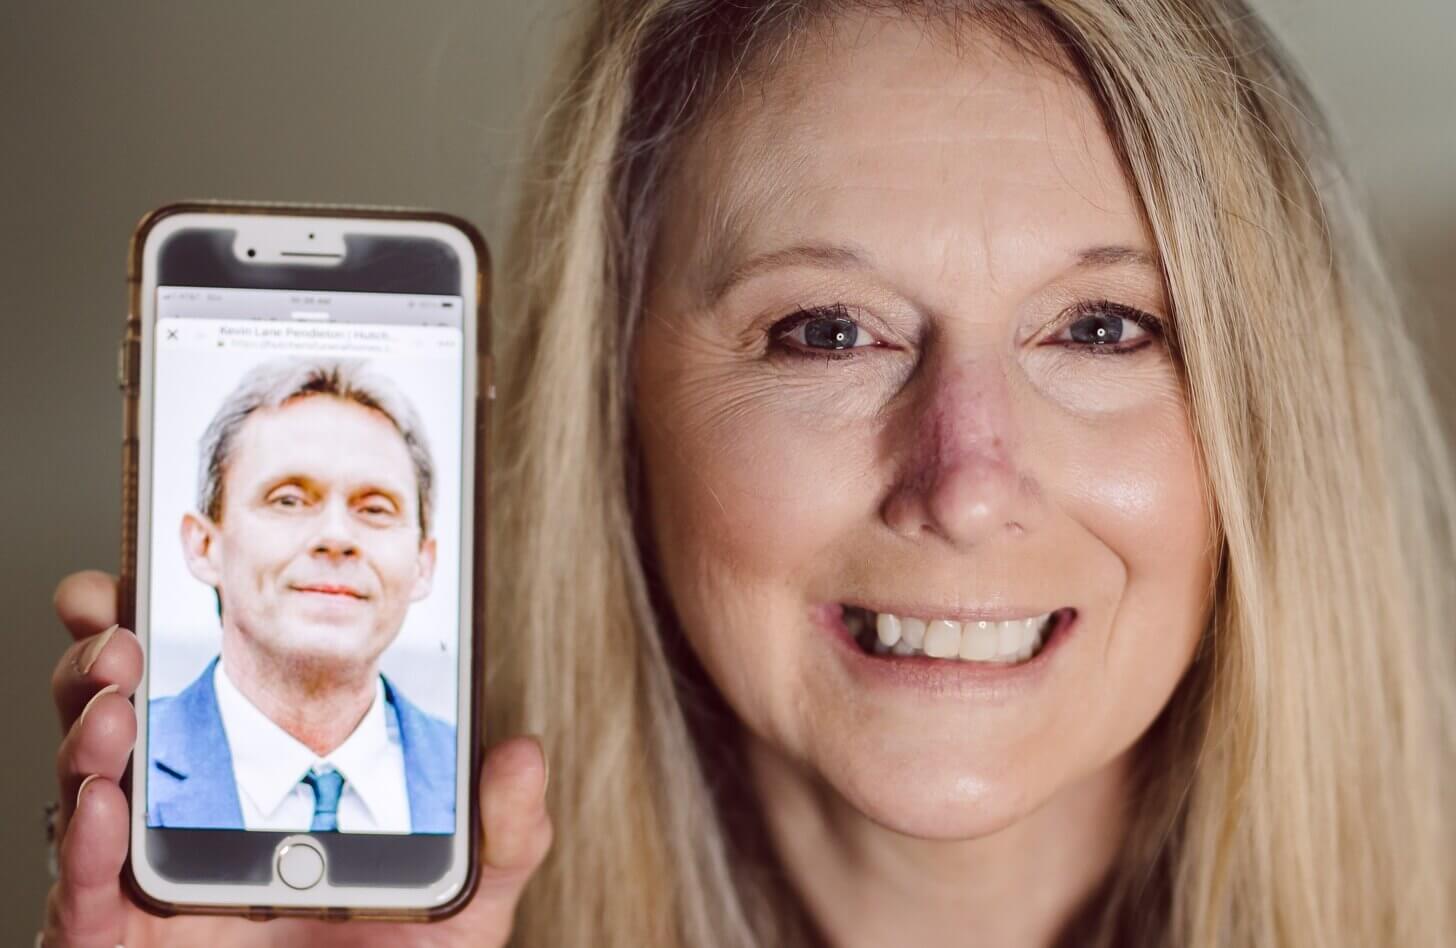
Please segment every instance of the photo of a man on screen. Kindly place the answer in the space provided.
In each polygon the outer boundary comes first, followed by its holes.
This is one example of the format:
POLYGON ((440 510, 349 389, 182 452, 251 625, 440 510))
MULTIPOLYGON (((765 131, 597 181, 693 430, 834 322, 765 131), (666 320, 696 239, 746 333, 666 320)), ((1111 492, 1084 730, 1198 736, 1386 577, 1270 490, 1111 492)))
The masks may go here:
POLYGON ((158 827, 306 831, 450 833, 454 830, 455 727, 419 710, 379 670, 380 657, 397 638, 411 604, 429 595, 437 548, 431 530, 434 467, 418 413, 395 385, 360 360, 288 358, 253 368, 223 402, 201 439, 197 510, 182 517, 181 536, 187 566, 197 579, 215 589, 222 630, 220 652, 182 692, 149 703, 148 825, 158 827))

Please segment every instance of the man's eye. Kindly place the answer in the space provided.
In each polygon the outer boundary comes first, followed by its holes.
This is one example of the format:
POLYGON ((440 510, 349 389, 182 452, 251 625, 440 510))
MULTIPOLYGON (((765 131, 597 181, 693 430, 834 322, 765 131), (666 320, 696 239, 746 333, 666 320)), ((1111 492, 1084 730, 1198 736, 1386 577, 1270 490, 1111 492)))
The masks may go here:
POLYGON ((389 517, 397 513, 397 507, 393 502, 386 498, 373 497, 359 502, 355 507, 361 514, 372 517, 389 517))
MULTIPOLYGON (((849 315, 847 308, 840 303, 828 306, 798 310, 776 323, 769 331, 770 340, 779 350, 805 357, 817 357, 840 350, 875 347, 878 343, 875 338, 861 328, 849 315)), ((849 358, 852 354, 846 353, 830 358, 849 358)))
POLYGON ((288 492, 276 493, 268 499, 268 503, 272 506, 285 509, 291 509, 303 507, 306 499, 300 492, 292 491, 288 492))

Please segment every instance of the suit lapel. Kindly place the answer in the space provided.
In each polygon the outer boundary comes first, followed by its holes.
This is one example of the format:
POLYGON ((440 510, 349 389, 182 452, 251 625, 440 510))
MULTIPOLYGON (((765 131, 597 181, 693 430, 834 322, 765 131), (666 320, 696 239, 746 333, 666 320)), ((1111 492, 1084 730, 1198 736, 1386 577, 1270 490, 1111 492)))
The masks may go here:
POLYGON ((148 773, 151 820, 154 825, 185 828, 244 829, 230 750, 219 712, 213 678, 218 660, 215 656, 198 678, 176 696, 152 701, 149 721, 151 766, 148 773))
MULTIPOLYGON (((213 678, 218 660, 214 658, 198 678, 176 696, 154 700, 150 707, 149 823, 155 826, 208 829, 244 829, 231 754, 219 712, 213 678)), ((452 833, 455 827, 455 758, 454 729, 425 715, 399 693, 385 676, 384 689, 399 730, 413 832, 452 833)))
POLYGON ((454 833, 454 770, 455 752, 453 730, 441 722, 435 722, 413 705, 384 677, 385 693, 398 722, 409 800, 412 832, 454 833))

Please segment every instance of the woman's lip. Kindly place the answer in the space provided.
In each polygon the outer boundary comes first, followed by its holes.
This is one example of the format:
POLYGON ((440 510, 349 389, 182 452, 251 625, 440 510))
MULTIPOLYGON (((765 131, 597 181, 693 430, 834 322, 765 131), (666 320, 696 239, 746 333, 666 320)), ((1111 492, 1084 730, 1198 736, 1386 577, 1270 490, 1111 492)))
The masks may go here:
POLYGON ((928 621, 942 619, 963 622, 983 621, 992 622, 1002 622, 1023 620, 1045 616, 1060 609, 1074 607, 1062 606, 1039 610, 1028 607, 1008 607, 981 609, 969 609, 931 605, 893 605, 885 603, 853 602, 845 601, 840 605, 857 607, 876 614, 888 613, 902 619, 907 617, 920 618, 928 621))
POLYGON ((854 639, 843 619, 842 605, 830 602, 815 611, 818 623, 829 633, 834 645, 834 652, 856 685, 870 690, 905 689, 966 700, 1000 703, 1012 700, 1037 688, 1054 672, 1080 628, 1080 612, 1069 608, 1067 617, 1060 618, 1038 652, 1028 660, 1018 663, 1004 664, 915 656, 874 655, 866 653, 854 639))

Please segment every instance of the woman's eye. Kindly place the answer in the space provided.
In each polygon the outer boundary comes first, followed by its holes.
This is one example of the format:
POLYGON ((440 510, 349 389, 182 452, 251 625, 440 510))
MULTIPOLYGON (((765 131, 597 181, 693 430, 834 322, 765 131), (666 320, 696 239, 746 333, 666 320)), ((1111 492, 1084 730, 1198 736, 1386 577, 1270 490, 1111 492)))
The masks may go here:
POLYGON ((1113 354, 1127 354, 1144 348, 1162 336, 1163 332, 1161 320, 1145 312, 1126 305, 1105 301, 1078 304, 1062 332, 1051 341, 1066 348, 1094 353, 1113 354))
MULTIPOLYGON (((1062 331, 1049 343, 1071 350, 1093 354, 1129 354, 1143 349, 1163 337, 1163 325, 1160 319, 1134 307, 1105 300, 1077 304, 1064 321, 1062 331)), ((844 350, 874 347, 881 344, 857 323, 841 303, 829 306, 798 310, 776 323, 768 332, 775 346, 795 356, 836 359, 854 357, 844 350)))
POLYGON ((771 338, 783 349, 797 355, 812 356, 848 349, 872 347, 877 344, 875 338, 865 331, 849 316, 847 308, 840 304, 830 306, 799 310, 775 324, 770 331, 771 338))

